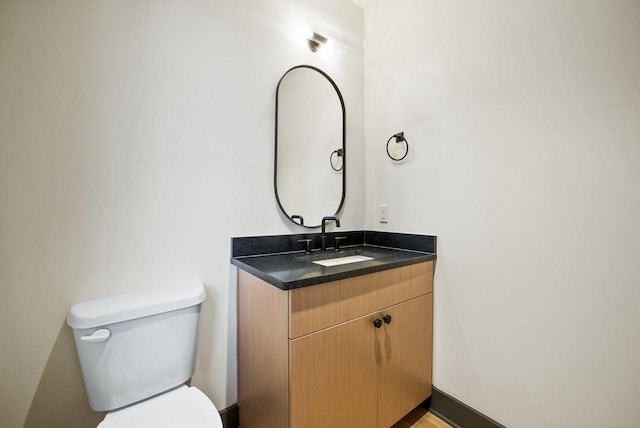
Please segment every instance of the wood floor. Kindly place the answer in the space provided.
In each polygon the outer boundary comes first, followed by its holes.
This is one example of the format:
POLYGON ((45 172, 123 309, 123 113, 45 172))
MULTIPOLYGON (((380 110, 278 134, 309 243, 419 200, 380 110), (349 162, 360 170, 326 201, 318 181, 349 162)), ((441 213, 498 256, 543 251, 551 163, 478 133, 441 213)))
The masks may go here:
POLYGON ((420 407, 415 409, 392 427, 390 428, 452 428, 451 426, 423 408, 420 407))

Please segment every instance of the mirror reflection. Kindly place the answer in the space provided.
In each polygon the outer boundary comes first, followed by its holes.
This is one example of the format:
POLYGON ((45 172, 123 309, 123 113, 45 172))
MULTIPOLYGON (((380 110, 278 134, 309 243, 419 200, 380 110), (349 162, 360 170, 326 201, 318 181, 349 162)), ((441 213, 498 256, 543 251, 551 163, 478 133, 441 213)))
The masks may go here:
POLYGON ((282 211, 289 220, 305 227, 319 227, 322 217, 337 214, 341 208, 344 200, 345 178, 345 114, 344 103, 341 93, 332 79, 320 69, 305 64, 288 70, 279 81, 276 92, 276 125, 274 183, 276 199, 282 211))

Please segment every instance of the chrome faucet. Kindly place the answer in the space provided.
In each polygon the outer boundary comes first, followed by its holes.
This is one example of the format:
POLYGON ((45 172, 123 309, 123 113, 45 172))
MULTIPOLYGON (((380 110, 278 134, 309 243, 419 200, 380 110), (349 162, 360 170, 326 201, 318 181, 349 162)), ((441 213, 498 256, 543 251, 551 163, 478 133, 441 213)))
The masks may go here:
POLYGON ((321 252, 326 252, 326 222, 331 221, 335 221, 336 225, 336 227, 340 227, 340 223, 339 219, 335 216, 326 216, 322 218, 321 227, 321 252))

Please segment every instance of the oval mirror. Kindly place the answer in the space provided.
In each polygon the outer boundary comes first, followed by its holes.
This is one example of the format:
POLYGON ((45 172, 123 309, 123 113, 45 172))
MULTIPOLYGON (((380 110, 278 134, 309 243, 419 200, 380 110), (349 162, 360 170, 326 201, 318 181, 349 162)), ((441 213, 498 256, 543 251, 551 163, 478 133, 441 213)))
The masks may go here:
POLYGON ((345 110, 343 98, 335 82, 323 70, 307 65, 301 65, 292 68, 285 73, 278 83, 276 93, 276 121, 274 183, 276 199, 281 210, 290 221, 306 227, 319 227, 322 217, 337 214, 343 205, 345 193, 345 110))

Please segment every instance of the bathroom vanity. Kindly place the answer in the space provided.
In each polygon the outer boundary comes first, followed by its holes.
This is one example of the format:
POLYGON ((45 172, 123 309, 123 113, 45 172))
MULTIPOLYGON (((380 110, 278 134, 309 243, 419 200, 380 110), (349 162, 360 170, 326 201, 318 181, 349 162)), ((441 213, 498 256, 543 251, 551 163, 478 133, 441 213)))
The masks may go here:
POLYGON ((372 238, 359 245, 347 246, 339 251, 329 250, 325 253, 292 252, 232 257, 232 263, 238 267, 238 399, 241 427, 367 427, 388 428, 431 395, 433 278, 435 257, 435 236, 432 252, 372 245, 375 237, 389 238, 388 234, 370 231, 372 238))

